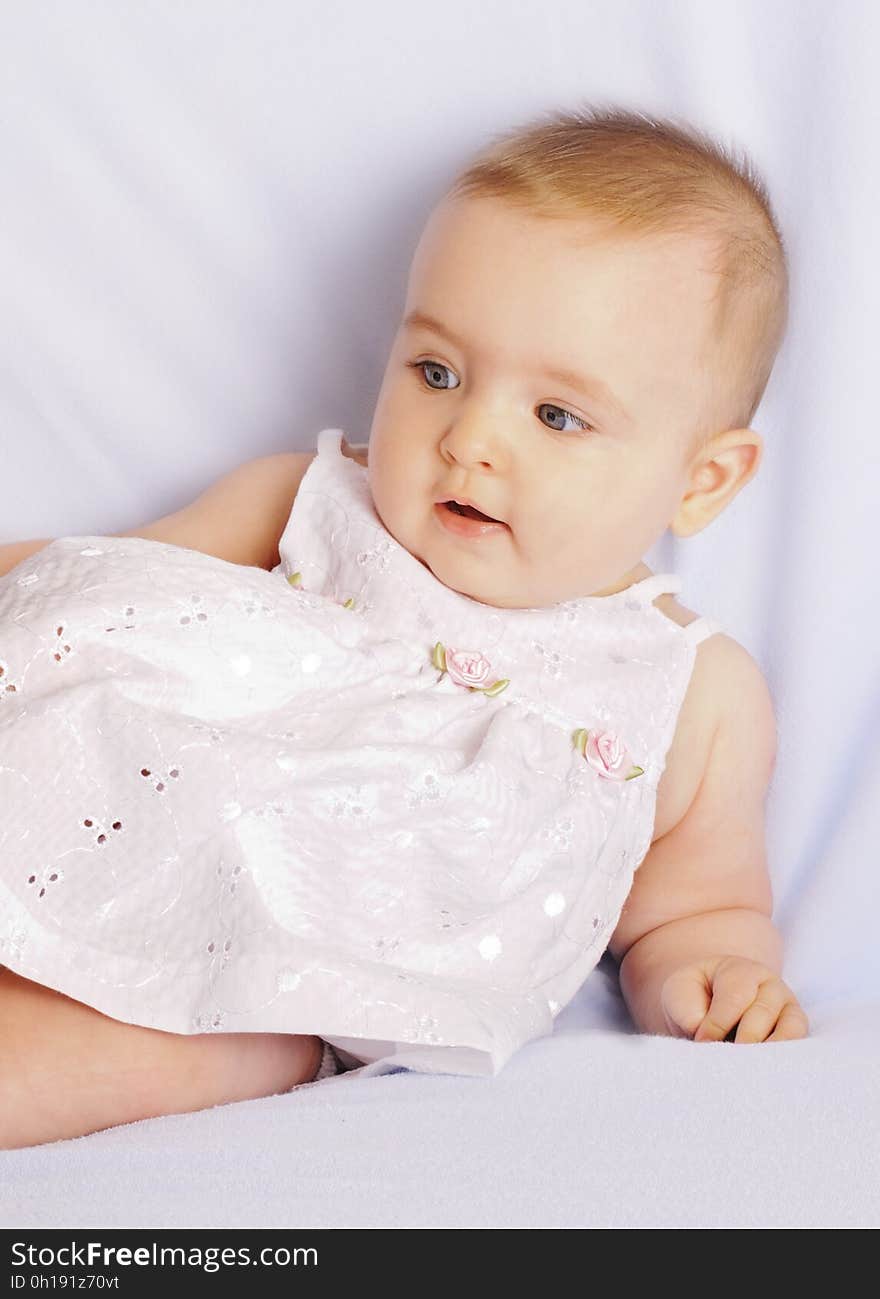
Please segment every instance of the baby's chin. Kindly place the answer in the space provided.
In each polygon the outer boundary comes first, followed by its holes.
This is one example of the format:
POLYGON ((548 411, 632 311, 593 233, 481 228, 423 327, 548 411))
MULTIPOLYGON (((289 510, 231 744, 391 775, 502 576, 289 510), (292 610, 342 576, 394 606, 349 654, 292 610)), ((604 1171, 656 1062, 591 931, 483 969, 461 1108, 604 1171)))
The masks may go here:
MULTIPOLYGON (((398 536, 396 531, 382 516, 374 500, 374 507, 389 534, 440 583, 455 593, 484 605, 502 609, 520 609, 550 606, 554 602, 548 599, 539 604, 527 602, 521 596, 502 592, 492 586, 491 581, 481 583, 478 578, 466 574, 464 561, 459 557, 457 563, 455 554, 435 554, 433 564, 421 551, 419 546, 408 544, 404 536, 398 536)), ((477 550, 477 554, 488 553, 477 550)))
POLYGON ((502 593, 480 587, 476 584, 467 582, 462 575, 459 579, 449 575, 441 575, 426 560, 419 560, 436 579, 449 589, 460 595, 484 605, 500 609, 525 609, 543 607, 549 607, 554 601, 547 600, 537 604, 525 602, 522 598, 507 596, 502 593))

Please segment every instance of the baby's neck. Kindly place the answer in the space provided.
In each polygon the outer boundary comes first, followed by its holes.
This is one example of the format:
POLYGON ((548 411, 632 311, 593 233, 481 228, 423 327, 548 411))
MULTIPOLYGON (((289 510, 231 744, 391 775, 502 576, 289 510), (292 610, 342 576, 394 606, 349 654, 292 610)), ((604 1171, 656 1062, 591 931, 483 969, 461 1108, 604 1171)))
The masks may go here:
POLYGON ((596 597, 605 597, 625 590, 632 585, 653 575, 653 571, 641 561, 637 566, 615 584, 597 592, 591 593, 596 597))

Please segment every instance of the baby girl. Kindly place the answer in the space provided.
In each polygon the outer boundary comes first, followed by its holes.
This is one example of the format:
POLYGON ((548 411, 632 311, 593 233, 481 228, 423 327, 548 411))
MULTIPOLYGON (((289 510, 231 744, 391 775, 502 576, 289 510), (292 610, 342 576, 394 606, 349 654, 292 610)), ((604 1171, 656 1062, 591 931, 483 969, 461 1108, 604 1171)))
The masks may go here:
POLYGON ((651 572, 641 558, 668 528, 681 539, 702 531, 758 472, 763 440, 750 426, 786 330, 787 262, 763 182, 697 130, 637 114, 601 110, 557 114, 493 141, 460 175, 432 210, 413 257, 403 309, 366 443, 351 445, 339 429, 322 429, 314 452, 270 455, 242 464, 181 511, 125 534, 10 543, 0 553, 0 1148, 33 1145, 140 1119, 289 1091, 306 1083, 401 1070, 494 1075, 526 1043, 546 1034, 607 949, 636 1029, 704 1042, 775 1043, 807 1036, 807 1017, 785 981, 765 849, 764 804, 777 750, 773 705, 759 666, 737 641, 675 600, 679 578, 651 572))

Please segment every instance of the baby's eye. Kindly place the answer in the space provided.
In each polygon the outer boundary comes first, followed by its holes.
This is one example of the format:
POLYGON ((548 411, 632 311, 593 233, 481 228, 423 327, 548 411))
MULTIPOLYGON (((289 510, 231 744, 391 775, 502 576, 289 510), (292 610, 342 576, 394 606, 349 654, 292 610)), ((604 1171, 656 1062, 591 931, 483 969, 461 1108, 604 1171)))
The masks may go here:
MULTIPOLYGON (((430 360, 406 362, 408 367, 420 372, 428 387, 436 391, 447 391, 451 389, 441 383, 443 374, 452 375, 451 369, 442 363, 430 360), (440 382, 437 386, 430 380, 429 375, 440 382)), ((555 413, 554 418, 562 420, 562 424, 549 424, 556 431, 567 431, 564 425, 565 419, 572 420, 579 430, 592 432, 596 431, 588 423, 564 408, 548 403, 542 403, 538 410, 547 409, 555 413)), ((458 380, 452 387, 459 386, 458 380)))
MULTIPOLYGON (((452 371, 447 366, 430 360, 425 361, 417 361, 407 363, 409 367, 419 370, 423 372, 423 376, 429 387, 436 387, 427 377, 427 374, 432 374, 435 378, 438 377, 442 378, 442 372, 452 375, 452 371)), ((441 385, 438 390, 448 390, 441 385)))
POLYGON ((561 418, 563 422, 563 426, 555 425, 551 425, 558 431, 568 431, 564 428, 564 419, 571 419, 579 429, 586 431, 594 431, 588 423, 572 413, 561 407, 547 403, 543 403, 539 408, 539 410, 547 409, 555 413, 555 418, 561 418))

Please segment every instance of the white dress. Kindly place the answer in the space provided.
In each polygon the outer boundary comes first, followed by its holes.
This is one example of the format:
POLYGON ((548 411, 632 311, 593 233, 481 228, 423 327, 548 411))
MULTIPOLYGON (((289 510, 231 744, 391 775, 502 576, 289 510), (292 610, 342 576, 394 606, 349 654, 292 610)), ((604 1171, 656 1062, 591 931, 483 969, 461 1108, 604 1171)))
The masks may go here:
POLYGON ((554 1017, 578 991, 606 948, 654 829, 656 793, 700 641, 717 626, 701 618, 682 629, 651 602, 681 587, 675 574, 656 575, 617 594, 532 609, 498 609, 449 589, 388 533, 373 507, 366 468, 341 453, 342 430, 327 428, 298 491, 272 573, 145 538, 69 537, 56 540, 0 578, 0 964, 126 1022, 178 1033, 261 1031, 320 1034, 364 1075, 397 1070, 495 1075, 522 1044, 552 1032, 554 1017))

